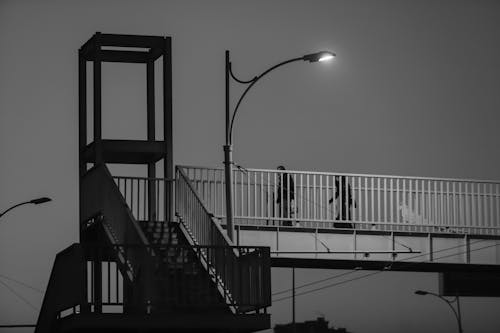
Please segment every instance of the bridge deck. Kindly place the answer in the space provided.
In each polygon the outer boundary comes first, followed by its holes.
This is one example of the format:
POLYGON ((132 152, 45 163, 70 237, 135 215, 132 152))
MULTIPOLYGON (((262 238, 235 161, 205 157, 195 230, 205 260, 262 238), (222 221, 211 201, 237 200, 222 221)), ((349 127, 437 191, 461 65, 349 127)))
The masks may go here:
POLYGON ((453 270, 464 271, 470 269, 493 269, 500 271, 500 236, 492 235, 474 235, 445 232, 420 232, 344 229, 324 229, 314 228, 236 225, 236 242, 241 245, 266 246, 271 247, 272 262, 274 267, 292 267, 352 269, 391 269, 413 271, 430 271, 439 272, 447 270, 453 270))

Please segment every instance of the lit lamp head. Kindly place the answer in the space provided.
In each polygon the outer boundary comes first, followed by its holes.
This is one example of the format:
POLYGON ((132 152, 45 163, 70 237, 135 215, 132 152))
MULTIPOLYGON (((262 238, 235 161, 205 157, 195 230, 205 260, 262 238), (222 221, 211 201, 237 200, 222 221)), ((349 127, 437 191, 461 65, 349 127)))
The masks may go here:
POLYGON ((331 60, 335 58, 336 54, 332 52, 326 51, 322 51, 320 52, 314 53, 303 56, 303 60, 305 61, 314 62, 322 62, 331 60))

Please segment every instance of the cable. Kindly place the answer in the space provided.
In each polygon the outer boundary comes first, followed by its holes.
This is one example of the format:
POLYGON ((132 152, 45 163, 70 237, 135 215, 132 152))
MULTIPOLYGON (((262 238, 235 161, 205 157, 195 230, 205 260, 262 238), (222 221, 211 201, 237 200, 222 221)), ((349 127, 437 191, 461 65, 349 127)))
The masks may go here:
POLYGON ((3 278, 12 282, 14 282, 25 287, 33 290, 42 294, 44 294, 45 293, 41 290, 35 287, 29 285, 23 282, 10 277, 6 276, 2 274, 0 274, 0 278, 3 278))
POLYGON ((21 295, 18 293, 8 285, 4 282, 0 280, 0 283, 6 287, 8 289, 15 295, 22 300, 28 305, 35 311, 38 312, 39 310, 38 308, 34 306, 34 305, 21 295))
MULTIPOLYGON (((318 280, 308 283, 295 287, 295 289, 299 289, 304 287, 312 285, 326 281, 330 280, 347 275, 351 274, 357 271, 358 270, 351 270, 353 271, 346 272, 332 276, 328 278, 323 278, 325 279, 318 280)), ((293 290, 293 288, 288 288, 290 289, 283 290, 272 294, 272 296, 285 293, 289 291, 293 290)))
MULTIPOLYGON (((377 271, 358 277, 342 281, 332 284, 321 287, 300 293, 294 295, 299 296, 329 288, 343 284, 358 280, 372 276, 378 274, 388 271, 386 270, 380 270, 382 271, 377 271)), ((494 244, 490 245, 469 251, 472 252, 488 248, 499 246, 500 244, 494 244)), ((454 256, 468 252, 466 250, 461 252, 436 258, 437 259, 448 258, 446 257, 454 256)), ((287 296, 271 301, 273 302, 277 302, 285 300, 294 297, 292 296, 287 296)), ((408 266, 414 266, 423 262, 408 262, 408 266)), ((448 250, 454 247, 447 249, 442 250, 448 250)), ((477 243, 479 242, 474 242, 477 243)))
MULTIPOLYGON (((357 268, 346 273, 339 274, 331 277, 315 281, 296 287, 296 289, 311 285, 334 279, 342 276, 351 274, 358 271, 357 268)), ((460 244, 462 245, 458 245, 446 248, 440 250, 434 251, 431 253, 437 253, 454 249, 466 246, 465 244, 460 244)), ((427 255, 431 252, 427 252, 411 257, 410 257, 405 260, 414 259, 423 256, 427 255)), ((423 262, 415 262, 398 261, 404 263, 410 264, 410 266, 418 264, 423 262)), ((479 241, 473 242, 468 245, 478 244, 487 240, 477 240, 479 241)), ((458 255, 456 254, 449 255, 437 258, 435 259, 441 259, 446 257, 458 255)), ((293 289, 288 289, 285 291, 278 292, 272 295, 284 293, 293 289)), ((384 266, 384 271, 387 270, 384 266)), ((463 253, 462 251, 457 254, 463 253)))

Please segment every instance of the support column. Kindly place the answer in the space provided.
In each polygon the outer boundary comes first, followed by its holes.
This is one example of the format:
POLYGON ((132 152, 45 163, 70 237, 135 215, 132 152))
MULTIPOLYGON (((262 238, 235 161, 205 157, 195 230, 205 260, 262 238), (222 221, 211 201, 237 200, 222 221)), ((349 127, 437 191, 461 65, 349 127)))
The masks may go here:
POLYGON ((94 116, 94 130, 93 137, 94 135, 95 155, 95 164, 99 165, 103 163, 102 138, 102 115, 101 111, 102 103, 101 93, 102 95, 101 84, 101 49, 100 32, 95 33, 95 40, 96 54, 95 58, 93 62, 93 74, 94 88, 93 92, 94 116))
MULTIPOLYGON (((150 60, 147 64, 146 76, 147 90, 147 140, 151 142, 155 141, 155 101, 154 97, 155 89, 155 83, 154 62, 150 60)), ((155 182, 151 180, 148 183, 148 222, 158 221, 156 202, 156 197, 155 182)), ((153 162, 149 162, 147 166, 147 178, 156 178, 156 164, 153 162)))
POLYGON ((164 139, 166 154, 164 161, 164 177, 167 181, 165 183, 165 193, 166 193, 164 201, 165 208, 165 221, 169 222, 173 221, 173 188, 171 180, 174 178, 173 167, 173 152, 172 117, 172 65, 171 38, 165 36, 163 54, 163 83, 164 89, 163 93, 164 123, 164 139))

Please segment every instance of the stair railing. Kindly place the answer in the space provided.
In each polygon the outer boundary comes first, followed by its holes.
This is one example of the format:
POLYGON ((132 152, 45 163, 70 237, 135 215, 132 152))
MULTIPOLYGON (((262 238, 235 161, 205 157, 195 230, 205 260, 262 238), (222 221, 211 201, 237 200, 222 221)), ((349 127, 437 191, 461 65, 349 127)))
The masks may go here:
MULTIPOLYGON (((146 300, 151 297, 152 290, 148 289, 148 284, 144 262, 145 259, 152 254, 149 247, 149 242, 140 226, 134 217, 119 189, 105 165, 101 165, 95 167, 87 172, 82 179, 81 190, 82 199, 81 216, 81 228, 87 228, 96 223, 100 223, 103 230, 110 245, 123 244, 127 244, 144 245, 129 249, 128 254, 118 251, 115 254, 116 259, 119 263, 123 274, 127 279, 126 283, 130 283, 130 286, 137 289, 145 290, 140 295, 146 300)), ((137 300, 132 301, 137 303, 137 300)))
POLYGON ((269 247, 258 251, 249 251, 245 249, 235 248, 234 245, 213 215, 209 212, 193 187, 189 179, 181 168, 176 168, 176 211, 181 225, 194 245, 208 245, 214 248, 210 251, 200 251, 200 257, 207 266, 207 270, 213 274, 214 279, 228 304, 233 304, 238 312, 258 311, 271 305, 270 274, 270 258, 269 247))

